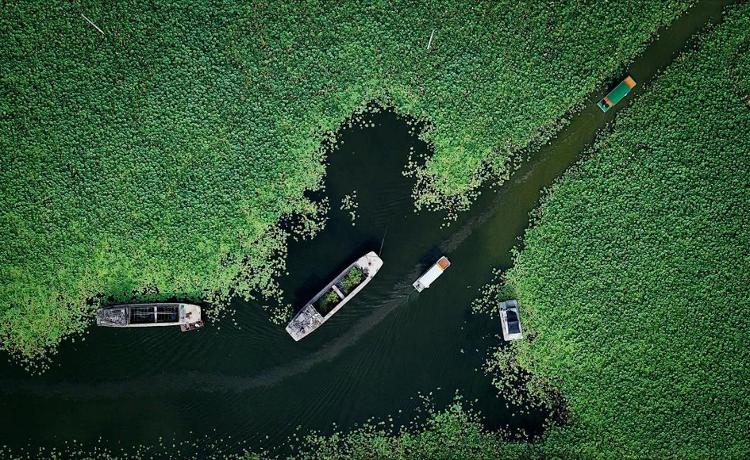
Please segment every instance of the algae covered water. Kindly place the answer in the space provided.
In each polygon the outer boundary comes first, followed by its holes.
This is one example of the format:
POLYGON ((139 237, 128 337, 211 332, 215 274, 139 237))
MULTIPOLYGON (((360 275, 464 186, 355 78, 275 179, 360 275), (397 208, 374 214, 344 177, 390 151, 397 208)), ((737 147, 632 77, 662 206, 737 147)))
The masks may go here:
MULTIPOLYGON (((499 190, 485 190, 470 210, 447 227, 442 214, 413 211, 413 179, 402 174, 409 160, 428 154, 428 146, 419 141, 406 121, 388 111, 367 115, 362 124, 342 130, 339 147, 331 152, 325 191, 330 206, 329 219, 323 231, 310 241, 290 241, 287 259, 289 274, 280 281, 287 301, 298 308, 342 269, 367 251, 378 251, 385 264, 373 281, 339 313, 303 341, 296 344, 280 326, 272 325, 256 303, 232 302, 236 314, 197 333, 181 334, 178 328, 124 330, 93 328, 84 340, 63 344, 48 373, 33 377, 12 364, 3 363, 0 372, 0 443, 11 447, 38 446, 63 447, 73 439, 87 447, 101 442, 116 447, 158 443, 160 437, 177 443, 208 437, 226 439, 226 445, 275 446, 301 431, 346 429, 371 419, 392 419, 396 425, 417 417, 425 395, 439 408, 451 401, 457 391, 482 414, 489 428, 510 427, 534 434, 542 432, 544 413, 522 413, 504 400, 480 369, 489 348, 499 343, 500 323, 470 313, 470 304, 483 284, 492 279, 492 269, 510 267, 510 249, 518 243, 542 190, 575 161, 617 109, 603 116, 592 99, 556 139, 523 164, 499 190), (452 266, 428 289, 418 295, 410 284, 441 255, 448 255, 452 266)), ((665 31, 629 70, 639 85, 622 106, 627 105, 697 29, 721 12, 722 3, 705 1, 665 31)))

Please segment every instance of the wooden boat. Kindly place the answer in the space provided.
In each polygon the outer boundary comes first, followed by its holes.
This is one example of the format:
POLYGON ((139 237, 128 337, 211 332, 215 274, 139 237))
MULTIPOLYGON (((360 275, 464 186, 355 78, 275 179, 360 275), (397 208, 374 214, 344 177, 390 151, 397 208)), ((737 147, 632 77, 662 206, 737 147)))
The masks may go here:
POLYGON ((519 313, 518 304, 516 300, 509 300, 507 301, 501 302, 498 308, 501 320, 502 330, 502 334, 505 341, 509 341, 522 339, 522 334, 519 313))
POLYGON ((636 85, 635 80, 630 76, 628 76, 614 88, 601 100, 597 104, 603 112, 607 112, 612 107, 622 100, 636 85))
POLYGON ((413 283, 413 287, 419 292, 427 288, 450 266, 450 262, 447 257, 443 256, 426 272, 413 283))
POLYGON ((295 316, 285 329, 294 340, 298 341, 310 334, 328 320, 367 285, 383 265, 382 261, 375 252, 369 252, 355 261, 337 276, 312 298, 295 316))
POLYGON ((111 327, 132 327, 180 326, 182 332, 202 328, 204 324, 201 317, 201 307, 196 305, 183 303, 146 303, 144 304, 130 304, 116 305, 104 308, 97 312, 96 321, 98 326, 111 327))

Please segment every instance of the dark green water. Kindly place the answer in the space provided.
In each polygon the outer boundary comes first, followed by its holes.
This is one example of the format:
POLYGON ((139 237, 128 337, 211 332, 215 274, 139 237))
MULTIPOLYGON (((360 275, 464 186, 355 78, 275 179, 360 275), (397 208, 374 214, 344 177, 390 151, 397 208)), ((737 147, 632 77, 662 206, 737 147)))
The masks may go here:
MULTIPOLYGON (((430 394, 437 407, 444 407, 457 390, 484 415, 488 427, 523 428, 533 434, 542 431, 543 414, 515 415, 479 369, 489 348, 498 343, 499 323, 470 313, 469 306, 483 284, 491 280, 491 269, 510 267, 510 249, 518 243, 542 190, 580 157, 600 129, 618 112, 600 113, 592 96, 585 109, 552 141, 514 173, 509 181, 497 190, 486 189, 471 209, 447 228, 441 215, 427 212, 414 213, 411 195, 413 180, 402 175, 410 150, 416 156, 427 153, 429 148, 414 137, 405 122, 388 111, 364 118, 375 127, 343 129, 343 145, 331 153, 325 190, 332 207, 325 230, 311 241, 289 242, 288 275, 280 281, 290 303, 300 306, 345 265, 366 251, 382 249, 383 269, 366 289, 320 329, 301 342, 295 344, 281 327, 271 325, 257 305, 234 301, 236 326, 227 319, 198 333, 182 334, 175 328, 144 330, 93 329, 84 342, 63 344, 50 372, 33 377, 11 363, 0 364, 0 443, 17 449, 27 445, 63 446, 67 439, 93 445, 101 438, 104 444, 115 447, 157 443, 160 437, 180 442, 199 437, 222 438, 224 448, 238 448, 240 439, 249 446, 276 446, 298 429, 330 431, 332 422, 343 428, 393 414, 396 423, 409 421, 421 405, 419 394, 430 394), (453 266, 429 289, 417 295, 410 283, 442 253, 450 258, 453 266), (355 227, 347 213, 338 209, 343 196, 356 191, 358 207, 355 227)), ((719 17, 723 2, 704 2, 664 32, 628 70, 640 85, 617 109, 627 105, 705 22, 719 17)))

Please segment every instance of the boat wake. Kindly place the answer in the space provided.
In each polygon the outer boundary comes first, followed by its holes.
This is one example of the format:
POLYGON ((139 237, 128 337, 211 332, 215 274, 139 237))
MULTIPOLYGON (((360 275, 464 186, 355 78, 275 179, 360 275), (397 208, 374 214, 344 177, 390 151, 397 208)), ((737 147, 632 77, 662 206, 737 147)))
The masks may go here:
MULTIPOLYGON (((361 319, 352 326, 347 333, 332 340, 320 349, 292 363, 275 367, 251 376, 236 376, 196 371, 143 376, 127 380, 96 383, 58 382, 40 382, 35 379, 0 379, 0 394, 9 395, 31 395, 81 401, 120 398, 147 395, 172 394, 176 391, 183 392, 224 393, 240 393, 267 387, 272 387, 287 379, 304 373, 323 363, 332 361, 383 320, 398 307, 413 298, 414 290, 408 282, 402 282, 393 287, 392 295, 383 302, 372 308, 372 313, 361 319)), ((414 274, 418 273, 418 267, 414 267, 414 274)))

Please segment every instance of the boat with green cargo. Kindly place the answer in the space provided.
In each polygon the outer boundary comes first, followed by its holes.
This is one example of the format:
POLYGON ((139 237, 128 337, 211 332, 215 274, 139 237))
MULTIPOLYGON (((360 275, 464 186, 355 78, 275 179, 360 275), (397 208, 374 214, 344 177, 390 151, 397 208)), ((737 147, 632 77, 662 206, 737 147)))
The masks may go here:
POLYGON ((294 340, 298 341, 310 334, 328 320, 368 284, 383 265, 383 261, 376 253, 371 251, 358 259, 346 268, 311 299, 295 316, 285 329, 294 340))

